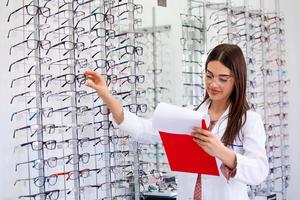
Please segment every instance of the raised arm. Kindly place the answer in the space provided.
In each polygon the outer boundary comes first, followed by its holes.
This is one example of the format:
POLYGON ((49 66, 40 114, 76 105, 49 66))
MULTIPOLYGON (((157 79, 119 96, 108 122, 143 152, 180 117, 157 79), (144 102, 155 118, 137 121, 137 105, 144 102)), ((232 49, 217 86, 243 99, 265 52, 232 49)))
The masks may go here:
POLYGON ((88 70, 84 73, 87 79, 86 87, 87 86, 91 88, 95 89, 101 99, 106 103, 112 114, 114 119, 112 119, 117 125, 121 130, 125 131, 131 135, 134 139, 140 142, 147 143, 154 143, 160 141, 160 137, 157 131, 153 129, 152 120, 142 118, 128 111, 124 110, 122 105, 110 92, 106 84, 106 80, 98 73, 94 71, 88 70))
POLYGON ((123 106, 122 105, 110 92, 106 84, 106 80, 100 74, 96 72, 91 70, 87 70, 84 74, 88 80, 87 79, 86 86, 87 86, 93 89, 95 89, 100 98, 106 103, 114 118, 117 123, 117 124, 121 124, 123 122, 124 118, 123 106))

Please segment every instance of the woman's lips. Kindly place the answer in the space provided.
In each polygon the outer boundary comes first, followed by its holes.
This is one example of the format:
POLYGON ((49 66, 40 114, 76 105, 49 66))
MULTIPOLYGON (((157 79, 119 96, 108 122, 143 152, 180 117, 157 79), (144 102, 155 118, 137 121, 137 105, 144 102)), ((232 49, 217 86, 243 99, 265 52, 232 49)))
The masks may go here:
POLYGON ((214 90, 210 89, 210 93, 213 95, 216 95, 220 93, 220 91, 216 90, 214 90))

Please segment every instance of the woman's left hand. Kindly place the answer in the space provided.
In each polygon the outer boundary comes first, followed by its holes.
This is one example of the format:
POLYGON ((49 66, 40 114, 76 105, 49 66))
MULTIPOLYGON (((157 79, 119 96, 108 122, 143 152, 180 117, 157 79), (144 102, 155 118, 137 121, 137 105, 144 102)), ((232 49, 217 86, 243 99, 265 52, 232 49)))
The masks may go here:
POLYGON ((219 158, 222 150, 225 146, 224 145, 214 134, 207 130, 201 128, 195 127, 192 130, 192 136, 194 137, 193 140, 207 153, 212 156, 219 158))

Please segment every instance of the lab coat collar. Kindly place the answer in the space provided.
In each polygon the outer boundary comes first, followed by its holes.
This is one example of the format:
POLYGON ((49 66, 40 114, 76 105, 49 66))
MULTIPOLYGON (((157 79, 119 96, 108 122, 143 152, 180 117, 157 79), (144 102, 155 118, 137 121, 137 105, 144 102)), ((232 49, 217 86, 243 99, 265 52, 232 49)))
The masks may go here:
MULTIPOLYGON (((211 103, 211 101, 209 98, 200 106, 199 111, 203 112, 207 114, 208 114, 208 110, 211 103)), ((224 113, 223 113, 218 121, 219 121, 219 122, 224 120, 224 119, 228 117, 230 106, 231 108, 231 103, 226 109, 224 113)))
MULTIPOLYGON (((228 116, 231 105, 231 103, 226 109, 224 113, 221 116, 211 131, 215 133, 219 139, 220 138, 223 136, 223 135, 225 131, 227 124, 228 120, 228 116)), ((199 111, 208 114, 208 110, 212 100, 208 99, 200 106, 199 111)))

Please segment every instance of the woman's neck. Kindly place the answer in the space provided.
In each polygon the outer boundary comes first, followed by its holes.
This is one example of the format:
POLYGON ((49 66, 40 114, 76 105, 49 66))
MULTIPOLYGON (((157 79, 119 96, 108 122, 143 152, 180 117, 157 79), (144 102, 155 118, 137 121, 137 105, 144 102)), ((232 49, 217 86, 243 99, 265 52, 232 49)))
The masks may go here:
POLYGON ((229 105, 230 103, 229 101, 223 102, 225 101, 220 102, 222 101, 212 101, 209 108, 210 112, 213 113, 217 115, 219 114, 223 114, 229 105))

